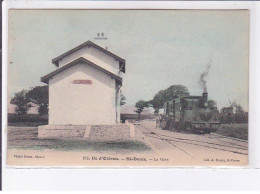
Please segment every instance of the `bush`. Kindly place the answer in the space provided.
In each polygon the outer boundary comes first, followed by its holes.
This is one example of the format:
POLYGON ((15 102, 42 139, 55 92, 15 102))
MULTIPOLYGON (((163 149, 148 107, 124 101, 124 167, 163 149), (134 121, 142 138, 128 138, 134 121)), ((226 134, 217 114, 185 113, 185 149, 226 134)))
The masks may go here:
POLYGON ((221 127, 215 132, 221 135, 237 138, 241 139, 248 140, 248 124, 222 124, 221 127))
POLYGON ((38 123, 43 124, 47 124, 48 122, 48 115, 29 114, 24 115, 12 114, 8 114, 8 124, 13 123, 29 123, 36 124, 38 123))
MULTIPOLYGON (((121 113, 121 121, 123 117, 124 120, 138 120, 138 114, 127 114, 121 113)), ((155 115, 153 114, 149 115, 145 114, 141 114, 141 118, 140 118, 141 120, 150 119, 154 119, 155 117, 155 115)))

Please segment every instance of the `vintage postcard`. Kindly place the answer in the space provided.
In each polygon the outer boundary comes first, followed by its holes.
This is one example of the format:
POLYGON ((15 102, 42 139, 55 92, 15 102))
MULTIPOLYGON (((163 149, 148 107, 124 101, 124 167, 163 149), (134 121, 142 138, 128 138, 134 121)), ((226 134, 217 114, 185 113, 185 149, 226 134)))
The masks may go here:
POLYGON ((9 9, 8 14, 8 62, 7 66, 8 112, 8 122, 6 127, 7 143, 7 166, 28 166, 123 167, 135 166, 140 167, 213 166, 248 166, 248 160, 249 62, 249 10, 99 10, 83 9, 79 10, 9 9))

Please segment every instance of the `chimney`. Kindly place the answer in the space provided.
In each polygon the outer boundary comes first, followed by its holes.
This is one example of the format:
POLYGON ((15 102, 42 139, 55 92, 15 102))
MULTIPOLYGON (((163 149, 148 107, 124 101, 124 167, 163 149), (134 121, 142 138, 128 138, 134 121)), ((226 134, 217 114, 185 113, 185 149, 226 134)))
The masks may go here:
POLYGON ((204 100, 207 101, 208 99, 208 93, 207 92, 203 92, 203 94, 202 95, 204 100))

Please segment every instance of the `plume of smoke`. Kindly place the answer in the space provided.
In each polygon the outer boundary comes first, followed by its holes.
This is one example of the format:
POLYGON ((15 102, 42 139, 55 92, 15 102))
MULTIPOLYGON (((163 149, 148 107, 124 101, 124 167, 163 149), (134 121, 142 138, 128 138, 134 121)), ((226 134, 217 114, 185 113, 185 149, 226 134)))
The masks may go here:
POLYGON ((203 92, 207 92, 207 83, 206 78, 209 72, 209 70, 211 66, 211 58, 209 62, 207 65, 206 69, 200 76, 199 85, 203 88, 203 92))

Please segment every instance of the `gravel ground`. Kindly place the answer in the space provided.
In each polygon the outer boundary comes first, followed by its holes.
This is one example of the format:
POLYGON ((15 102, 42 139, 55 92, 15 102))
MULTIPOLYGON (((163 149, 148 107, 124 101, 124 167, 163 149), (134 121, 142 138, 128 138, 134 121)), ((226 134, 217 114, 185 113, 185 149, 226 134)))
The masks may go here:
POLYGON ((146 120, 135 124, 137 129, 141 131, 152 146, 153 150, 159 154, 163 153, 169 157, 173 157, 177 164, 179 159, 183 165, 186 161, 189 165, 196 162, 207 163, 217 165, 246 165, 248 161, 248 142, 244 140, 235 139, 228 137, 212 133, 213 134, 194 134, 186 132, 182 132, 163 130, 155 127, 155 122, 146 120), (230 161, 234 160, 235 162, 230 161))
POLYGON ((117 124, 119 125, 100 125, 92 126, 90 131, 89 138, 90 140, 97 141, 112 141, 129 140, 130 138, 130 129, 129 125, 117 124))

